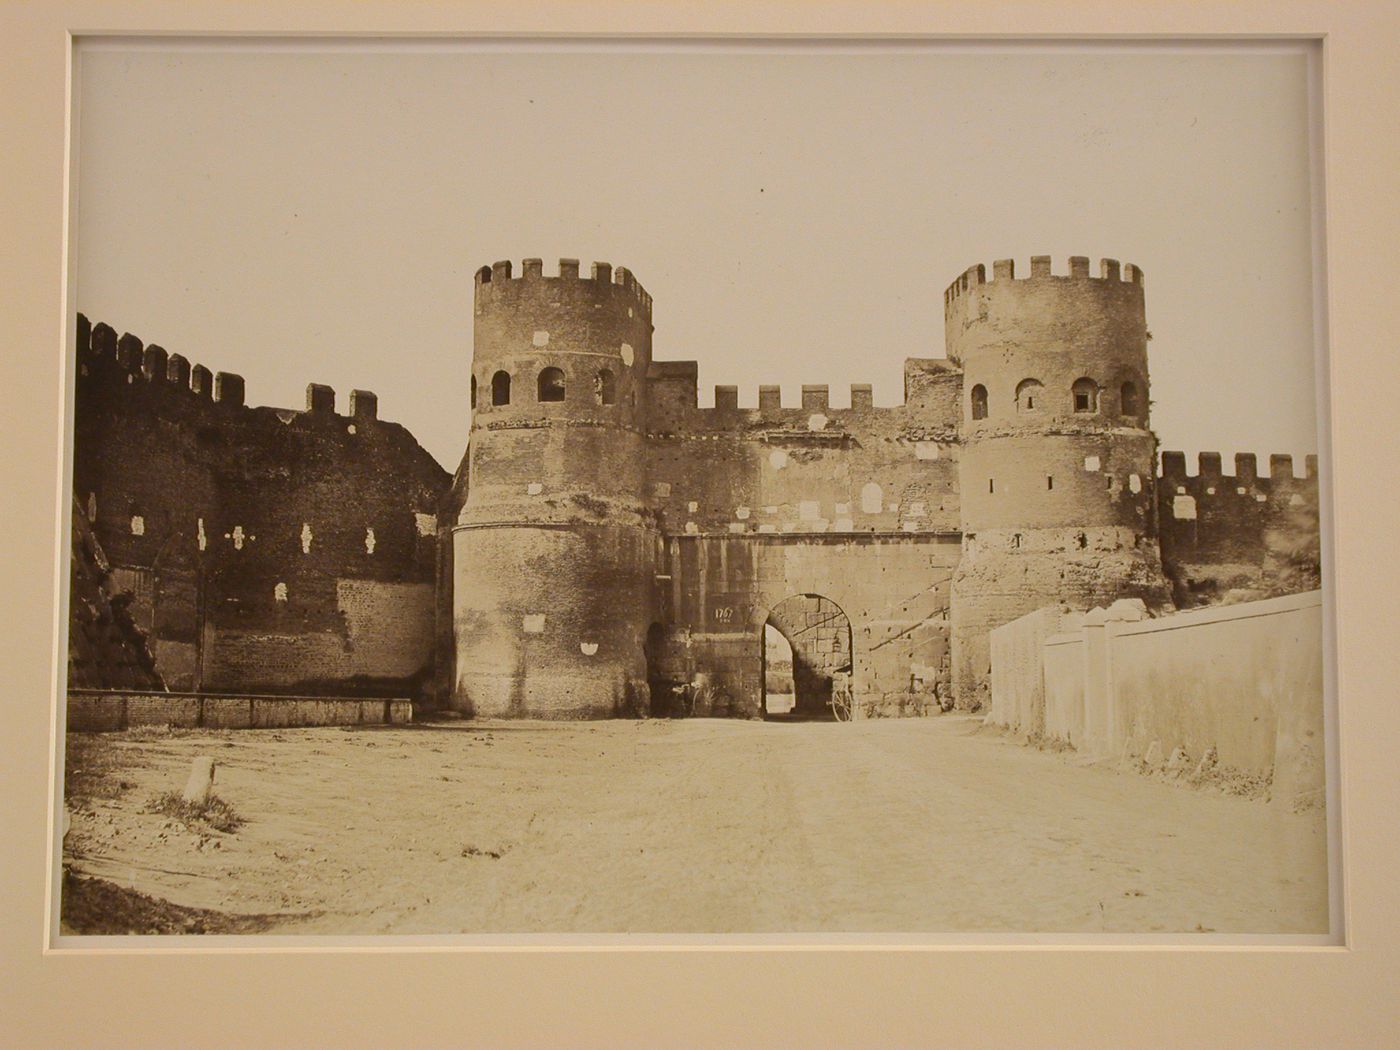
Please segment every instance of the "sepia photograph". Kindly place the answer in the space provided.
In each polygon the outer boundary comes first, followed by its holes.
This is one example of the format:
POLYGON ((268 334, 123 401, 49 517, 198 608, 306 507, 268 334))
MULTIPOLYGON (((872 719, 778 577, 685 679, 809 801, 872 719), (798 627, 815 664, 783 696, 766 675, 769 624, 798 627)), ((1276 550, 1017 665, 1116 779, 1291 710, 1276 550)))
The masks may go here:
POLYGON ((1342 942, 1322 195, 1320 49, 1314 41, 1049 43, 821 40, 362 40, 91 37, 78 40, 73 61, 69 303, 51 938, 55 946, 452 943, 1049 943, 1336 945, 1342 942))

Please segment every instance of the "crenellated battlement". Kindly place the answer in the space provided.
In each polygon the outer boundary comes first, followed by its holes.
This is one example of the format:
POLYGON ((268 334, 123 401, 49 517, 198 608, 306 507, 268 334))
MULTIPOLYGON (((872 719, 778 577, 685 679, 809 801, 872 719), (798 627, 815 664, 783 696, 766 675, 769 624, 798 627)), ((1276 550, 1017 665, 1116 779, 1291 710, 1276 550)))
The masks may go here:
MULTIPOLYGON (((243 376, 230 372, 215 372, 200 363, 192 365, 183 355, 170 353, 158 344, 145 345, 135 334, 125 333, 118 337, 114 328, 102 322, 92 325, 81 312, 77 319, 77 344, 78 382, 91 389, 95 384, 155 391, 168 391, 175 396, 184 395, 229 409, 252 408, 246 404, 246 385, 243 376)), ((347 416, 339 416, 335 411, 336 393, 330 386, 308 384, 306 407, 297 413, 314 417, 332 417, 364 422, 377 420, 377 396, 370 391, 352 390, 347 416)))
MULTIPOLYGON (((904 405, 875 406, 873 402, 873 388, 870 383, 849 384, 850 402, 848 406, 833 405, 831 389, 828 384, 802 384, 795 403, 783 403, 782 386, 766 384, 757 387, 757 397, 748 406, 740 407, 740 388, 735 385, 715 385, 713 410, 724 412, 749 412, 830 411, 839 412, 878 409, 900 410, 904 405)), ((710 411, 697 403, 694 407, 699 411, 710 411)))
POLYGON ((945 312, 952 309, 969 291, 983 285, 1004 281, 1083 280, 1129 284, 1141 286, 1143 282, 1143 270, 1132 264, 1123 265, 1116 259, 1100 259, 1098 276, 1091 275, 1090 258, 1082 256, 1071 256, 1068 260, 1068 273, 1054 274, 1050 255, 1031 256, 1029 275, 1017 278, 1015 271, 1015 259, 996 260, 992 266, 992 278, 988 280, 986 266, 979 264, 969 268, 949 285, 945 291, 945 312))
POLYGON ((875 412, 904 415, 912 410, 927 411, 949 418, 934 421, 956 426, 956 398, 962 372, 948 359, 909 358, 905 362, 904 398, 896 404, 875 406, 872 383, 852 383, 849 388, 849 405, 833 405, 829 384, 801 384, 799 397, 792 403, 784 403, 782 386, 775 384, 760 384, 756 398, 743 408, 740 404, 740 387, 730 384, 715 385, 713 408, 699 405, 698 366, 695 361, 651 361, 647 378, 651 388, 653 404, 661 404, 673 425, 684 425, 684 419, 694 419, 698 428, 708 429, 726 424, 745 425, 770 418, 788 423, 800 413, 838 417, 851 413, 875 412))
POLYGON ((498 261, 489 266, 483 266, 475 274, 475 293, 478 300, 502 286, 518 289, 523 285, 535 282, 566 281, 588 282, 599 289, 608 288, 615 294, 628 296, 639 305, 645 316, 651 316, 652 299, 630 270, 604 262, 593 262, 589 276, 580 275, 580 261, 575 258, 560 258, 557 274, 547 275, 543 272, 543 260, 539 258, 522 259, 520 271, 517 275, 510 260, 498 261))
POLYGON ((1305 456, 1303 476, 1296 475, 1293 456, 1286 454, 1273 454, 1268 457, 1269 471, 1267 476, 1259 474, 1257 454, 1251 453, 1237 453, 1234 457, 1234 474, 1224 474, 1222 453, 1211 451, 1200 452, 1197 459, 1197 474, 1188 474, 1185 453, 1178 451, 1162 451, 1159 476, 1165 484, 1198 487, 1213 487, 1218 485, 1227 491, 1261 482, 1274 486, 1309 482, 1316 486, 1318 463, 1316 454, 1305 456))
POLYGON ((945 289, 945 357, 905 357, 902 390, 878 406, 870 382, 835 390, 825 383, 714 386, 714 404, 701 406, 698 361, 653 359, 652 299, 628 269, 564 258, 546 275, 544 260, 500 261, 475 271, 471 378, 447 395, 472 414, 472 442, 454 479, 399 424, 379 422, 375 394, 309 383, 300 408, 249 407, 244 380, 78 315, 73 493, 112 563, 126 571, 168 668, 209 688, 267 683, 290 691, 325 682, 402 690, 434 673, 434 689, 462 712, 508 717, 642 714, 677 683, 706 680, 728 691, 735 714, 762 712, 761 620, 787 597, 821 594, 848 611, 853 632, 841 648, 821 637, 854 697, 909 696, 919 683, 969 709, 986 699, 991 630, 1045 605, 1106 606, 1125 596, 1165 609, 1316 589, 1320 578, 1318 458, 1201 452, 1191 474, 1182 452, 1157 452, 1151 417, 1143 271, 1114 259, 1032 257, 1021 275, 1012 259, 970 267, 945 289))
POLYGON ((1175 601, 1182 607, 1214 603, 1233 593, 1238 597, 1288 593, 1317 588, 1320 578, 1319 516, 1320 500, 1317 456, 1305 456, 1303 476, 1295 475, 1295 460, 1288 454, 1269 455, 1267 476, 1260 474, 1258 457, 1248 452, 1234 455, 1232 473, 1227 474, 1220 452, 1200 452, 1195 474, 1188 473, 1185 454, 1178 451, 1163 451, 1157 488, 1159 538, 1164 566, 1172 581, 1175 601))
POLYGON ((904 401, 889 405, 875 405, 872 384, 850 384, 850 405, 832 405, 833 394, 828 384, 802 384, 798 398, 783 399, 783 387, 775 384, 763 384, 758 387, 756 399, 744 398, 749 404, 740 406, 741 389, 736 385, 719 384, 714 387, 714 406, 699 405, 698 388, 687 384, 684 376, 677 377, 653 371, 648 378, 654 384, 679 385, 685 388, 678 398, 672 398, 672 407, 702 416, 709 413, 734 415, 738 417, 801 413, 841 413, 870 411, 900 413, 911 407, 904 401))

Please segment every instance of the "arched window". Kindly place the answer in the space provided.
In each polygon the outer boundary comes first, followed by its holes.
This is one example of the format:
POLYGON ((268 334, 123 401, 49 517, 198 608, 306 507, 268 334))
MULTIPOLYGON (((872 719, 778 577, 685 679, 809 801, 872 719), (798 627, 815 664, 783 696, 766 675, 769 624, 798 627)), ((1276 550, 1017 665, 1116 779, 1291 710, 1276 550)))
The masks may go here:
POLYGON ((511 377, 508 372, 503 370, 495 373, 492 379, 492 404, 496 406, 509 405, 511 397, 511 377))
POLYGON ((1099 390, 1098 385, 1090 378, 1080 378, 1073 383, 1072 387, 1073 409, 1075 413, 1094 413, 1098 411, 1099 390))
POLYGON ((987 418, 987 391, 983 385, 979 384, 974 386, 971 392, 971 405, 972 419, 978 420, 987 418))
POLYGON ((1044 387, 1037 379, 1029 378, 1022 381, 1016 388, 1016 405, 1018 413, 1022 413, 1036 411, 1041 405, 1041 396, 1044 387))
POLYGON ((474 410, 477 406, 477 392, 478 386, 476 377, 473 374, 470 379, 470 407, 474 410))
POLYGON ((478 272, 478 277, 481 283, 490 283, 492 278, 492 271, 490 266, 483 266, 478 272))
POLYGON ((616 403, 617 392, 616 387, 616 377, 610 369, 602 369, 597 374, 595 381, 595 392, 599 405, 612 405, 616 403))
POLYGON ((540 402, 561 402, 565 400, 565 376, 561 369, 554 367, 547 367, 539 373, 537 383, 537 397, 540 402))
POLYGON ((1133 381, 1127 381, 1122 384, 1120 395, 1121 415, 1137 417, 1140 413, 1140 400, 1137 386, 1133 381))

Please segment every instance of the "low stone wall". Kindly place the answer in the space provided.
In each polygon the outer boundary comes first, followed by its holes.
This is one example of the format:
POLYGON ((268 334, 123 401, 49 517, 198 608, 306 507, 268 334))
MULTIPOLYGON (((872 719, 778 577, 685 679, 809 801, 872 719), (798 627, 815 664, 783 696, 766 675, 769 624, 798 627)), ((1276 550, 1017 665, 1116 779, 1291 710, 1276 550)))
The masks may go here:
MULTIPOLYGON (((1083 740, 1085 687, 1083 641, 1079 635, 1056 634, 1043 640, 1042 658, 1044 664, 1043 681, 1037 684, 1043 690, 1044 706, 1044 738, 1073 744, 1083 740)), ((1030 672, 1039 675, 1041 668, 1038 663, 1030 672)))
POLYGON ((1166 770, 1172 774, 1239 778, 1271 786, 1271 796, 1297 806, 1320 803, 1325 790, 1321 594, 1312 592, 1146 619, 1130 602, 1090 612, 1072 630, 1046 634, 1046 626, 1059 610, 1041 610, 994 632, 992 723, 1071 744, 1089 758, 1124 760, 1146 771, 1166 770), (1039 638, 1039 659, 1026 659, 1024 650, 1039 638), (1043 713, 1036 710, 1036 697, 1043 698, 1043 713))
MULTIPOLYGON (((1047 638, 1079 626, 1083 621, 1084 615, 1049 607, 1026 615, 991 632, 989 639, 991 658, 991 701, 987 721, 1030 737, 1040 737, 1047 733, 1046 716, 1045 676, 1041 674, 1041 661, 1050 657, 1042 651, 1047 638)), ((1057 726, 1057 731, 1063 734, 1067 727, 1057 726)))
POLYGON ((67 730, 82 732, 118 731, 142 725, 163 725, 186 728, 272 728, 374 724, 405 724, 412 720, 412 702, 407 699, 390 699, 221 695, 182 693, 70 689, 67 698, 67 730))

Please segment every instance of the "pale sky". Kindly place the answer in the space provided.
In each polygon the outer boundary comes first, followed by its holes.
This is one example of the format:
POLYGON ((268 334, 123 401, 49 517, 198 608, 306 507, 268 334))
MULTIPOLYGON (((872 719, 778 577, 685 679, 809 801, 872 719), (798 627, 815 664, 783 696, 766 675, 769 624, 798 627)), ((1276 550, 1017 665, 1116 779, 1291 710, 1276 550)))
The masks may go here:
POLYGON ((654 298, 654 357, 698 360, 702 404, 712 404, 715 383, 739 384, 741 406, 756 405, 759 383, 781 383, 789 405, 803 383, 830 383, 833 405, 847 405, 850 383, 874 383, 876 405, 900 402, 905 356, 943 356, 942 290, 969 265, 1047 253, 1062 274, 1069 255, 1119 258, 1145 270, 1154 425, 1165 449, 1237 451, 1302 455, 1317 451, 1307 58, 1298 45, 1240 48, 791 47, 430 45, 233 45, 109 42, 85 47, 79 62, 75 309, 213 368, 245 375, 249 403, 301 408, 308 381, 333 385, 344 413, 351 387, 376 391, 382 417, 404 423, 449 470, 467 442, 472 272, 496 260, 543 257, 548 275, 561 255, 629 267, 654 298))

